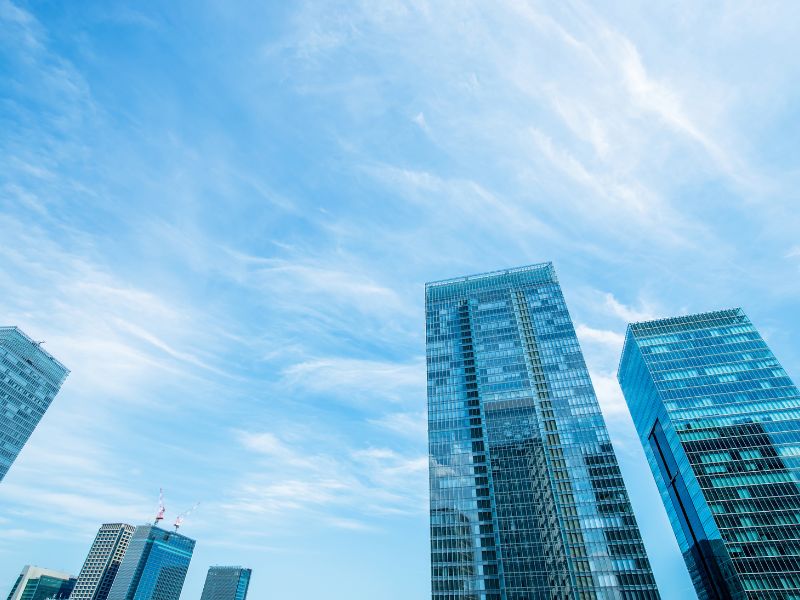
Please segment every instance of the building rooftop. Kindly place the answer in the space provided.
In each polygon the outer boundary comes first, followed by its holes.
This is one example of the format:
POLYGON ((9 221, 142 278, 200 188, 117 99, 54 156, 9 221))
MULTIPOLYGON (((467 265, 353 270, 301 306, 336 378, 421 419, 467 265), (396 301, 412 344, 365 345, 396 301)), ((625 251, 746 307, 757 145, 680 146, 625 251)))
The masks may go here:
POLYGON ((37 342, 32 339, 17 326, 0 326, 0 345, 23 357, 33 366, 46 375, 51 375, 55 377, 60 385, 71 371, 59 361, 42 347, 42 342, 37 342), (28 355, 26 351, 36 353, 28 355), (33 360, 34 355, 37 360, 33 360))
POLYGON ((482 282, 482 281, 518 275, 530 274, 535 275, 545 275, 541 279, 541 283, 556 281, 555 271, 552 262, 543 262, 524 266, 475 274, 425 283, 426 292, 440 288, 450 286, 457 286, 460 284, 469 284, 482 282))
POLYGON ((629 328, 635 333, 645 333, 649 330, 654 330, 668 328, 695 328, 699 325, 705 322, 711 324, 721 319, 740 318, 746 318, 744 311, 740 308, 731 308, 712 311, 636 322, 630 323, 629 328))

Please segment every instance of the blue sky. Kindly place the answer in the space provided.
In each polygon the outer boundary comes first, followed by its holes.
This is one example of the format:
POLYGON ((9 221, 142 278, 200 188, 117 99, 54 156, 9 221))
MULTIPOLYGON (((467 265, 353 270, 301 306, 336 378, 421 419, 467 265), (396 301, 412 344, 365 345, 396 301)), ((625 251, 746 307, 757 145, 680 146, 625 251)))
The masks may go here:
POLYGON ((199 541, 182 598, 198 598, 209 564, 244 564, 253 568, 252 598, 407 599, 429 593, 423 291, 425 281, 548 260, 555 263, 620 460, 662 595, 671 600, 694 595, 614 376, 627 321, 742 305, 796 381, 800 375, 800 238, 800 113, 799 3, 766 1, 637 3, 413 1, 285 2, 0 2, 0 323, 18 325, 64 362, 73 373, 0 488, 0 596, 27 563, 77 572, 101 521, 146 522, 155 510, 159 486, 165 488, 169 518, 201 501, 183 529, 199 541))

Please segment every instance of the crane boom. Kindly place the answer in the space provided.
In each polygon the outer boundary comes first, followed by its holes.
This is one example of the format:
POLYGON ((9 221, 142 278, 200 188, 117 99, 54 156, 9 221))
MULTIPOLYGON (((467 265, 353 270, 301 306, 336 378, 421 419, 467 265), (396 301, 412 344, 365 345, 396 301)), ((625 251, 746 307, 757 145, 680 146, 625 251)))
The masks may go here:
POLYGON ((175 520, 173 525, 176 532, 182 525, 186 517, 188 517, 201 503, 197 502, 187 511, 178 515, 175 520))
POLYGON ((164 519, 165 513, 165 507, 163 497, 163 488, 160 488, 159 495, 159 504, 153 525, 156 526, 164 519))

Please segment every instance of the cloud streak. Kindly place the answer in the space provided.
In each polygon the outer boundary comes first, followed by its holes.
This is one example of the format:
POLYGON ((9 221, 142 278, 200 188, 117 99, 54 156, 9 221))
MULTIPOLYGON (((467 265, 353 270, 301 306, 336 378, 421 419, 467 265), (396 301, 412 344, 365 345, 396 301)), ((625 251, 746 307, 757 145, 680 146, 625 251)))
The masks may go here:
POLYGON ((239 441, 253 456, 259 468, 236 485, 229 500, 220 507, 233 522, 256 514, 275 524, 302 519, 314 519, 323 525, 356 530, 380 529, 381 515, 397 515, 418 514, 425 510, 426 494, 422 482, 427 480, 427 456, 403 454, 385 447, 344 448, 340 445, 318 452, 308 451, 316 443, 306 437, 297 438, 291 444, 272 432, 244 432, 239 433, 239 441), (358 519, 343 519, 340 515, 343 511, 360 516, 358 519))
MULTIPOLYGON (((746 306, 755 320, 766 324, 788 371, 800 374, 794 313, 798 297, 794 85, 799 76, 793 8, 711 7, 692 4, 594 7, 584 2, 382 2, 265 4, 242 11, 233 3, 197 6, 193 11, 140 5, 134 13, 86 5, 66 12, 0 0, 0 51, 4 65, 0 136, 5 168, 0 173, 0 308, 4 322, 20 325, 71 368, 72 374, 0 491, 0 540, 0 577, 16 577, 18 556, 44 565, 72 555, 75 570, 90 541, 95 520, 148 519, 159 486, 168 489, 171 509, 203 502, 189 525, 208 561, 239 561, 286 574, 270 581, 270 593, 283 597, 354 598, 355 586, 327 586, 355 564, 370 565, 358 578, 371 598, 417 598, 430 592, 423 560, 427 549, 423 282, 546 260, 555 262, 614 442, 624 443, 623 470, 645 483, 650 477, 613 376, 627 322, 734 304, 746 306), (422 575, 397 580, 374 564, 422 575), (302 565, 320 564, 319 582, 303 577, 302 565)), ((681 580, 679 550, 665 548, 656 491, 638 485, 631 492, 648 547, 664 554, 654 564, 662 587, 681 580)), ((203 576, 192 569, 185 593, 199 596, 203 576)))

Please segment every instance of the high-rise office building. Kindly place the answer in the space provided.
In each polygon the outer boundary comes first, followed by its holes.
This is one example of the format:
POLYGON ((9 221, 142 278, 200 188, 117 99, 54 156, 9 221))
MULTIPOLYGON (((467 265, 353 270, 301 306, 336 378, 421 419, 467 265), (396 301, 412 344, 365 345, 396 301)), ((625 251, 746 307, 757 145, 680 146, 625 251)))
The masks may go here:
POLYGON ((700 600, 792 600, 800 597, 800 394, 743 310, 736 309, 630 324, 618 373, 621 386, 700 600))
POLYGON ((7 472, 55 397, 69 372, 66 368, 52 356, 41 348, 41 343, 32 340, 16 327, 0 327, 0 482, 7 472))
POLYGON ((65 600, 69 598, 76 581, 74 577, 66 573, 29 565, 24 568, 8 596, 8 600, 65 600))
POLYGON ((646 553, 572 322, 552 265, 548 263, 426 284, 426 312, 431 518, 432 594, 434 600, 655 599, 659 597, 646 553))
POLYGON ((71 600, 106 600, 121 563, 126 552, 135 528, 131 525, 120 523, 102 524, 97 534, 78 577, 71 600))
POLYGON ((245 568, 238 566, 213 566, 209 568, 201 598, 201 600, 246 600, 251 574, 251 569, 245 568))
POLYGON ((111 587, 107 600, 179 600, 181 592, 194 549, 195 541, 175 531, 167 531, 152 525, 142 525, 135 529, 122 563, 111 587))

